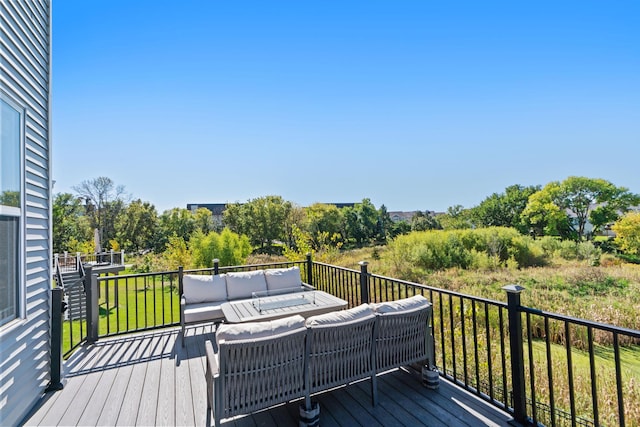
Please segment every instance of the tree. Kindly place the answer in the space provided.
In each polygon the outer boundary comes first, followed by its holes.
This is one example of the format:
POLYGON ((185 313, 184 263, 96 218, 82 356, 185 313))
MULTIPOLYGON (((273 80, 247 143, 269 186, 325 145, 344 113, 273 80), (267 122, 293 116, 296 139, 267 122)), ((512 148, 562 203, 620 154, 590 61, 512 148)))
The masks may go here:
POLYGON ((545 187, 546 191, 539 191, 531 195, 525 210, 521 213, 521 218, 523 225, 533 237, 547 235, 555 235, 564 238, 572 238, 572 234, 567 215, 553 201, 555 193, 559 191, 556 185, 549 184, 545 187))
POLYGON ((59 193, 54 196, 52 207, 53 245, 53 251, 56 253, 61 253, 65 251, 78 251, 80 243, 88 241, 92 239, 91 229, 80 199, 69 193, 59 193))
POLYGON ((466 209, 461 205, 455 205, 448 208, 446 214, 440 215, 437 219, 443 229, 447 230, 456 229, 466 229, 472 227, 470 215, 470 210, 466 209))
POLYGON ((378 210, 378 220, 377 229, 378 227, 377 236, 377 240, 382 243, 386 243, 387 239, 395 237, 394 233, 393 222, 384 203, 378 210))
POLYGON ((442 228, 437 220, 430 212, 426 211, 416 211, 416 212, 411 219, 410 227, 410 231, 422 231, 438 229, 442 228))
MULTIPOLYGON (((617 220, 620 214, 626 212, 630 206, 640 203, 640 196, 629 192, 627 188, 616 186, 606 180, 572 176, 561 182, 552 182, 546 185, 543 189, 531 196, 526 211, 525 217, 530 221, 532 217, 554 224, 564 215, 567 220, 560 225, 568 226, 570 234, 579 240, 587 237, 586 227, 588 220, 594 226, 594 233, 605 224, 617 220)), ((563 230, 557 230, 561 235, 563 230)))
POLYGON ((504 193, 494 193, 485 199, 476 207, 471 209, 471 217, 474 223, 478 227, 489 227, 494 226, 515 228, 522 233, 527 233, 527 227, 522 221, 521 215, 527 205, 530 196, 540 190, 540 186, 530 186, 526 187, 519 185, 513 185, 506 188, 504 193))
POLYGON ((612 230, 616 233, 615 241, 619 246, 621 250, 633 255, 640 255, 640 212, 628 212, 623 216, 612 226, 612 230))
POLYGON ((357 203, 352 207, 347 207, 343 208, 344 226, 346 237, 354 239, 357 245, 360 246, 369 243, 375 239, 379 231, 379 214, 376 208, 368 198, 364 198, 361 203, 357 203))
POLYGON ((189 210, 182 208, 174 208, 163 212, 159 219, 159 225, 158 230, 154 239, 154 245, 157 252, 163 252, 171 236, 175 236, 179 237, 187 243, 191 236, 196 229, 196 222, 192 214, 189 210))
POLYGON ((247 236, 243 235, 239 235, 226 228, 221 233, 211 232, 206 235, 198 230, 194 234, 189 243, 193 263, 196 268, 208 268, 213 267, 213 259, 219 259, 221 266, 240 265, 245 264, 247 256, 251 253, 252 248, 247 236))
POLYGON ((151 203, 138 199, 129 204, 125 209, 122 215, 120 215, 117 221, 117 240, 123 250, 127 252, 153 248, 154 238, 157 234, 158 222, 158 217, 156 209, 151 203))
POLYGON ((115 224, 118 216, 124 208, 127 196, 123 185, 116 186, 114 182, 108 177, 99 177, 89 180, 85 180, 80 185, 72 187, 78 196, 86 201, 86 212, 90 220, 91 227, 99 230, 100 243, 108 241, 116 237, 115 224))
POLYGON ((261 252, 273 252, 273 242, 287 240, 286 221, 293 207, 292 203, 284 200, 279 196, 266 196, 250 200, 246 203, 242 204, 238 203, 228 205, 223 215, 225 224, 234 232, 247 235, 253 245, 259 248, 261 252))
POLYGON ((212 213, 209 209, 201 207, 197 209, 193 214, 196 229, 200 231, 204 234, 208 234, 209 232, 214 231, 215 226, 214 225, 212 213))
POLYGON ((308 233, 310 237, 313 249, 317 250, 322 246, 330 243, 331 239, 334 241, 343 241, 344 237, 342 233, 342 229, 343 215, 340 209, 334 205, 318 203, 315 203, 305 209, 306 218, 305 219, 304 228, 308 233))

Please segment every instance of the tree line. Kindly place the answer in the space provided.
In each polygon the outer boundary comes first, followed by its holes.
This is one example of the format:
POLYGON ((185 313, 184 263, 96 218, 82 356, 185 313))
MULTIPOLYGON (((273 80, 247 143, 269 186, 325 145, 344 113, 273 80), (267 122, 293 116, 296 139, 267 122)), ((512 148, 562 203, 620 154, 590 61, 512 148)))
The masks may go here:
POLYGON ((116 185, 109 177, 97 177, 72 188, 76 193, 59 193, 54 196, 53 209, 54 252, 91 252, 96 251, 94 233, 96 229, 102 249, 124 250, 128 252, 165 252, 168 247, 203 245, 203 239, 215 232, 220 240, 223 230, 227 239, 235 239, 239 252, 278 253, 290 249, 319 251, 333 249, 360 247, 373 244, 385 244, 399 235, 415 231, 464 229, 490 227, 509 227, 531 237, 551 236, 578 241, 590 239, 609 225, 616 227, 621 247, 632 253, 640 254, 640 214, 628 212, 630 207, 640 205, 640 196, 602 179, 570 177, 560 182, 554 181, 542 187, 514 185, 507 187, 504 192, 491 194, 477 206, 467 209, 459 204, 438 215, 429 211, 416 211, 410 221, 393 222, 384 204, 378 208, 367 198, 351 206, 340 208, 333 205, 317 203, 307 207, 301 207, 276 195, 255 198, 243 203, 227 204, 221 224, 214 222, 211 212, 203 207, 193 211, 176 207, 159 214, 152 203, 129 197, 123 186, 116 185), (247 240, 240 245, 240 235, 247 240))

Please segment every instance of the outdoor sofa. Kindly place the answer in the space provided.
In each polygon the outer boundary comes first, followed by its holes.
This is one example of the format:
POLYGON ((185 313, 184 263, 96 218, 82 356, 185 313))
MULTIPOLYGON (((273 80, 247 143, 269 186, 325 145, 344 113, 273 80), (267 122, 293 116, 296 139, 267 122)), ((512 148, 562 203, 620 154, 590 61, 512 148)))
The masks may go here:
POLYGON ((313 289, 312 287, 302 282, 299 267, 295 266, 290 268, 279 268, 228 273, 215 275, 208 275, 184 274, 178 279, 181 292, 180 313, 182 344, 184 346, 185 329, 187 325, 209 322, 220 322, 224 320, 222 306, 225 302, 246 299, 251 299, 254 292, 267 292, 281 293, 298 291, 303 288, 313 289))
POLYGON ((220 325, 216 332, 216 348, 210 340, 205 343, 206 352, 207 408, 212 409, 215 425, 219 427, 221 419, 252 412, 304 397, 304 405, 300 407, 301 425, 318 425, 319 409, 311 400, 312 394, 363 379, 370 378, 372 405, 377 403, 377 387, 376 374, 397 367, 419 362, 429 368, 434 367, 433 337, 430 330, 432 306, 423 296, 414 297, 382 304, 365 304, 349 309, 310 317, 306 320, 298 315, 266 322, 220 325))

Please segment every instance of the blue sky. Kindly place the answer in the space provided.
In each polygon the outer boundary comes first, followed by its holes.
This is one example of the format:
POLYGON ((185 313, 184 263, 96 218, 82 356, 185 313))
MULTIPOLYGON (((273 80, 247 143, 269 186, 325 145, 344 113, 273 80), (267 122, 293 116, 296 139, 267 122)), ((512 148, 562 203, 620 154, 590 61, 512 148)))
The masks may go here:
POLYGON ((236 202, 274 194, 303 206, 316 202, 350 202, 370 198, 377 207, 384 203, 389 210, 445 210, 452 205, 475 206, 489 195, 514 184, 541 185, 573 175, 605 179, 640 194, 640 3, 636 1, 504 1, 435 2, 425 1, 179 1, 62 0, 53 2, 53 120, 54 192, 72 192, 72 187, 87 179, 107 175, 134 197, 153 203, 159 211, 192 203, 236 202))

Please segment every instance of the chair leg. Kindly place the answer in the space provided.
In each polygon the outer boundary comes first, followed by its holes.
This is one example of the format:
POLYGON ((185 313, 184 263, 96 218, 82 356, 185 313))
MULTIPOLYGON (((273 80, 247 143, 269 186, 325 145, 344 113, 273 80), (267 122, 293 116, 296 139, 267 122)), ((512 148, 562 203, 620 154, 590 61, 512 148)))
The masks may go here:
POLYGON ((185 325, 183 324, 181 328, 181 345, 184 349, 185 345, 185 325))
POLYGON ((372 406, 376 406, 378 398, 377 397, 377 377, 374 372, 374 374, 371 378, 371 388, 372 406))

